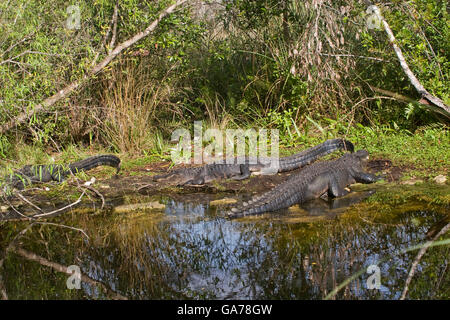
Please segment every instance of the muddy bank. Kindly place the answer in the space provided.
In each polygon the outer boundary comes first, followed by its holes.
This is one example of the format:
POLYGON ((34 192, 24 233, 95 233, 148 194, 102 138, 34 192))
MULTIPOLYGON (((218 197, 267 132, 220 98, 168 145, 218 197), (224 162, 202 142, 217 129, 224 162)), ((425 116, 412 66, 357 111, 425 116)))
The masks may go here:
MULTIPOLYGON (((125 190, 132 186, 134 191, 139 189, 139 193, 144 194, 152 194, 165 188, 165 192, 171 193, 174 191, 182 193, 186 192, 189 193, 198 191, 215 193, 220 192, 238 193, 242 192, 259 193, 264 192, 285 181, 290 175, 298 173, 302 168, 293 171, 281 173, 274 175, 252 175, 250 179, 242 180, 220 180, 209 183, 199 187, 186 186, 179 188, 172 186, 153 182, 151 176, 147 175, 126 175, 117 180, 111 179, 104 182, 113 189, 120 190, 125 190)), ((401 177, 403 171, 408 170, 405 168, 392 166, 392 162, 387 159, 375 159, 368 162, 368 172, 382 174, 387 182, 391 182, 398 181, 401 177)), ((157 174, 166 173, 169 169, 169 165, 166 161, 157 163, 132 170, 135 173, 151 172, 157 174)), ((183 166, 177 166, 178 169, 183 166)))
MULTIPOLYGON (((112 210, 120 205, 124 211, 131 204, 142 203, 144 208, 148 202, 147 208, 157 207, 151 198, 158 195, 165 195, 176 200, 203 203, 218 201, 217 204, 228 205, 235 202, 243 196, 248 198, 255 194, 262 193, 285 181, 291 175, 303 169, 272 175, 265 175, 253 176, 245 180, 219 180, 198 187, 190 186, 180 187, 153 181, 152 175, 167 172, 169 168, 169 162, 157 162, 152 164, 134 168, 107 179, 100 179, 88 187, 83 187, 83 182, 77 183, 71 182, 61 185, 48 185, 48 187, 32 188, 22 192, 23 197, 16 197, 4 198, 0 205, 0 220, 23 219, 27 216, 39 213, 35 206, 39 207, 44 212, 56 211, 54 215, 76 208, 84 208, 90 210, 112 210), (84 196, 77 204, 72 207, 65 208, 75 202, 84 191, 84 196), (229 199, 224 203, 220 203, 220 199, 229 199)), ((397 183, 401 178, 404 172, 411 168, 394 166, 389 159, 374 159, 369 162, 367 167, 369 172, 382 175, 387 183, 397 183)), ((97 169, 90 172, 90 176, 95 176, 97 170, 102 169, 97 169)))

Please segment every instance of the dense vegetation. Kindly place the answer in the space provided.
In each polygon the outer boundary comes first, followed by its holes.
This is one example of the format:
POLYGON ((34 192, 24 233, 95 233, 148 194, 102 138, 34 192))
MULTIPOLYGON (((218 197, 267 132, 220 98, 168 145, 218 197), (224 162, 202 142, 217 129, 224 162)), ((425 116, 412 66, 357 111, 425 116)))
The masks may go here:
MULTIPOLYGON (((338 292, 337 298, 400 298, 408 266, 417 253, 409 247, 424 241, 430 230, 448 230, 449 193, 446 178, 450 165, 450 142, 449 117, 427 106, 401 66, 385 31, 379 27, 367 0, 83 0, 72 1, 0 0, 0 194, 8 206, 0 206, 0 213, 24 209, 13 201, 19 200, 38 211, 69 200, 75 206, 82 197, 88 198, 97 214, 89 214, 91 209, 80 208, 79 214, 63 215, 49 223, 38 220, 44 215, 32 216, 26 225, 0 221, 0 272, 0 298, 97 298, 104 298, 93 289, 69 291, 66 286, 65 264, 80 263, 84 270, 100 270, 98 279, 131 298, 213 298, 229 289, 241 294, 244 281, 262 290, 252 298, 324 298, 329 289, 356 275, 375 259, 383 263, 383 285, 389 290, 360 293, 361 283, 338 292), (210 128, 276 128, 280 131, 281 155, 286 155, 335 137, 345 137, 379 159, 389 159, 394 163, 389 173, 396 183, 382 185, 374 196, 344 216, 319 221, 314 213, 305 221, 303 213, 281 223, 271 219, 239 224, 214 219, 224 211, 208 197, 198 203, 189 191, 186 198, 176 187, 156 197, 139 194, 135 180, 112 180, 111 186, 98 184, 105 196, 89 184, 62 183, 27 199, 18 191, 13 199, 2 178, 14 168, 33 163, 67 162, 104 152, 119 154, 124 174, 138 180, 168 167, 168 163, 147 164, 155 160, 170 159, 169 139, 176 128, 192 128, 195 120, 210 128), (156 202, 177 213, 151 214, 134 210, 128 204, 156 202), (114 203, 123 201, 127 214, 108 209, 98 210, 94 197, 114 203), (190 287, 191 275, 194 280, 211 277, 211 286, 190 287), (120 198, 107 190, 124 191, 126 183, 136 189, 120 198), (166 12, 171 5, 183 2, 172 12, 166 12)), ((450 35, 449 2, 437 0, 377 1, 412 72, 429 93, 450 105, 450 35)), ((419 268, 422 276, 412 281, 408 297, 420 299, 448 298, 448 238, 425 255, 419 268)), ((238 193, 253 193, 254 180, 240 183, 238 193)), ((100 180, 117 172, 112 170, 96 173, 100 180)), ((214 185, 220 198, 224 187, 214 185)), ((87 180, 84 172, 77 177, 87 180)))
MULTIPOLYGON (((70 146, 102 148, 106 151, 143 155, 155 152, 178 126, 192 127, 193 120, 203 120, 208 127, 261 126, 279 129, 284 142, 288 145, 306 141, 306 137, 317 135, 348 135, 355 129, 412 134, 430 129, 440 131, 448 129, 440 119, 416 102, 420 98, 404 74, 384 32, 375 28, 368 22, 370 18, 365 1, 285 0, 224 0, 202 2, 190 1, 162 20, 155 31, 123 52, 100 72, 84 81, 78 89, 45 111, 39 113, 0 136, 0 157, 4 159, 18 159, 25 148, 37 148, 48 154, 65 150, 70 146)), ((110 0, 78 1, 75 10, 67 1, 57 0, 43 4, 39 1, 10 0, 0 2, 0 124, 6 123, 24 111, 32 108, 71 83, 81 79, 116 46, 146 28, 171 1, 110 0), (79 9, 79 27, 76 21, 79 9)), ((414 0, 410 1, 391 1, 379 4, 396 37, 410 67, 427 90, 449 104, 450 40, 448 2, 435 0, 414 0)))

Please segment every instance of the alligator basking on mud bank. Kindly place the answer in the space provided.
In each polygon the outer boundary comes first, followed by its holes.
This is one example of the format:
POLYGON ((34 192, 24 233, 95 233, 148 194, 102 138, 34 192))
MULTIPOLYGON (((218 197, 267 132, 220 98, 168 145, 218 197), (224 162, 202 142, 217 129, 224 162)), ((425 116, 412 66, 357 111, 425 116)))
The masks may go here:
POLYGON ((66 165, 55 164, 43 165, 27 165, 7 176, 4 179, 7 186, 20 190, 24 189, 25 187, 34 183, 39 183, 55 181, 61 182, 67 178, 70 174, 89 170, 102 165, 105 165, 113 167, 117 169, 118 174, 120 170, 120 160, 118 157, 111 155, 97 155, 99 156, 94 156, 66 165))
POLYGON ((271 190, 246 202, 234 208, 228 213, 228 217, 235 218, 267 212, 287 208, 295 204, 305 202, 317 198, 326 193, 331 197, 340 197, 345 195, 349 192, 346 187, 356 182, 365 183, 373 183, 380 179, 380 178, 372 174, 364 172, 364 167, 369 157, 368 152, 363 149, 351 154, 346 154, 337 160, 320 162, 310 165, 299 172, 289 177, 287 181, 278 185, 271 190))
POLYGON ((354 148, 352 143, 343 139, 330 139, 321 144, 298 153, 291 156, 281 158, 276 161, 270 158, 255 157, 235 158, 229 164, 225 160, 197 167, 176 169, 166 174, 154 176, 153 181, 169 183, 173 185, 201 185, 219 179, 227 179, 242 180, 250 177, 251 174, 272 174, 294 170, 303 167, 328 154, 337 150, 341 150, 353 152, 354 148))

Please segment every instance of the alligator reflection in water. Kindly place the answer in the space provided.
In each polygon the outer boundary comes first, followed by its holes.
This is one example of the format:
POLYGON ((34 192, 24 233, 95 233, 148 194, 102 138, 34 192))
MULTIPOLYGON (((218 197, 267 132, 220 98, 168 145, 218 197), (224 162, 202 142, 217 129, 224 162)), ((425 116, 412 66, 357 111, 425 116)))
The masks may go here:
POLYGON ((315 199, 299 205, 302 209, 306 211, 309 215, 317 216, 321 216, 325 215, 330 217, 334 217, 338 214, 345 212, 347 208, 364 200, 370 196, 375 193, 375 190, 367 190, 369 191, 354 192, 347 195, 343 197, 331 199, 326 200, 321 198, 315 199))
MULTIPOLYGON (((39 232, 29 232, 22 240, 23 247, 39 255, 66 265, 76 264, 90 277, 105 284, 116 292, 131 299, 164 298, 320 299, 324 297, 337 285, 362 268, 375 263, 385 256, 392 255, 392 260, 379 264, 382 274, 382 290, 367 290, 366 285, 367 273, 360 277, 344 290, 338 293, 338 298, 399 298, 406 276, 416 253, 396 254, 412 245, 422 243, 428 230, 444 216, 444 209, 421 206, 389 208, 380 218, 376 212, 363 212, 369 210, 359 205, 333 220, 324 219, 313 223, 285 223, 291 215, 309 216, 306 212, 266 215, 231 221, 223 219, 224 211, 207 203, 182 202, 165 197, 160 200, 166 204, 165 212, 136 212, 127 214, 65 215, 51 221, 83 229, 90 236, 89 240, 81 239, 79 232, 57 233, 52 225, 35 226, 39 232)), ((90 284, 83 284, 82 290, 73 290, 68 293, 65 276, 56 275, 45 267, 26 261, 21 257, 12 254, 5 263, 2 275, 10 298, 62 298, 103 298, 103 294, 90 284)), ((427 282, 427 287, 419 284, 409 290, 414 298, 442 297, 448 277, 441 259, 449 253, 447 247, 433 247, 421 263, 421 280, 427 282)), ((2 246, 13 224, 7 224, 0 238, 2 246)), ((335 214, 337 209, 328 206, 328 213, 335 214)))

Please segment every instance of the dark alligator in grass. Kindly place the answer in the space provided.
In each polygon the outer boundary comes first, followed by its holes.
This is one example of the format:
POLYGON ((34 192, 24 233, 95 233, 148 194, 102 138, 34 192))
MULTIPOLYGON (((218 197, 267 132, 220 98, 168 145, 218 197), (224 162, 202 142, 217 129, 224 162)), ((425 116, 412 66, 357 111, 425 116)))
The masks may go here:
POLYGON ((281 158, 276 162, 269 158, 255 157, 235 158, 229 163, 225 160, 197 167, 176 169, 166 174, 154 176, 153 181, 165 182, 174 185, 201 185, 219 179, 227 179, 242 180, 248 178, 252 174, 273 174, 281 172, 291 171, 305 166, 326 155, 337 150, 355 151, 352 143, 343 139, 330 139, 321 144, 298 153, 291 156, 281 158), (274 167, 274 163, 279 165, 274 167))
POLYGON ((337 160, 320 162, 310 165, 299 172, 289 177, 287 181, 278 185, 269 191, 237 206, 228 213, 229 218, 235 218, 283 209, 298 203, 302 203, 317 198, 326 193, 331 197, 340 197, 349 193, 347 186, 357 182, 364 183, 373 183, 381 178, 363 171, 369 156, 367 151, 363 150, 350 154, 346 154, 337 160))
POLYGON ((111 166, 117 169, 118 174, 120 170, 120 160, 118 157, 111 155, 99 155, 97 156, 93 156, 67 165, 61 164, 35 165, 27 165, 9 175, 5 179, 6 185, 19 190, 26 188, 24 187, 36 183, 41 183, 54 181, 61 182, 66 179, 69 175, 88 170, 103 165, 111 166))

